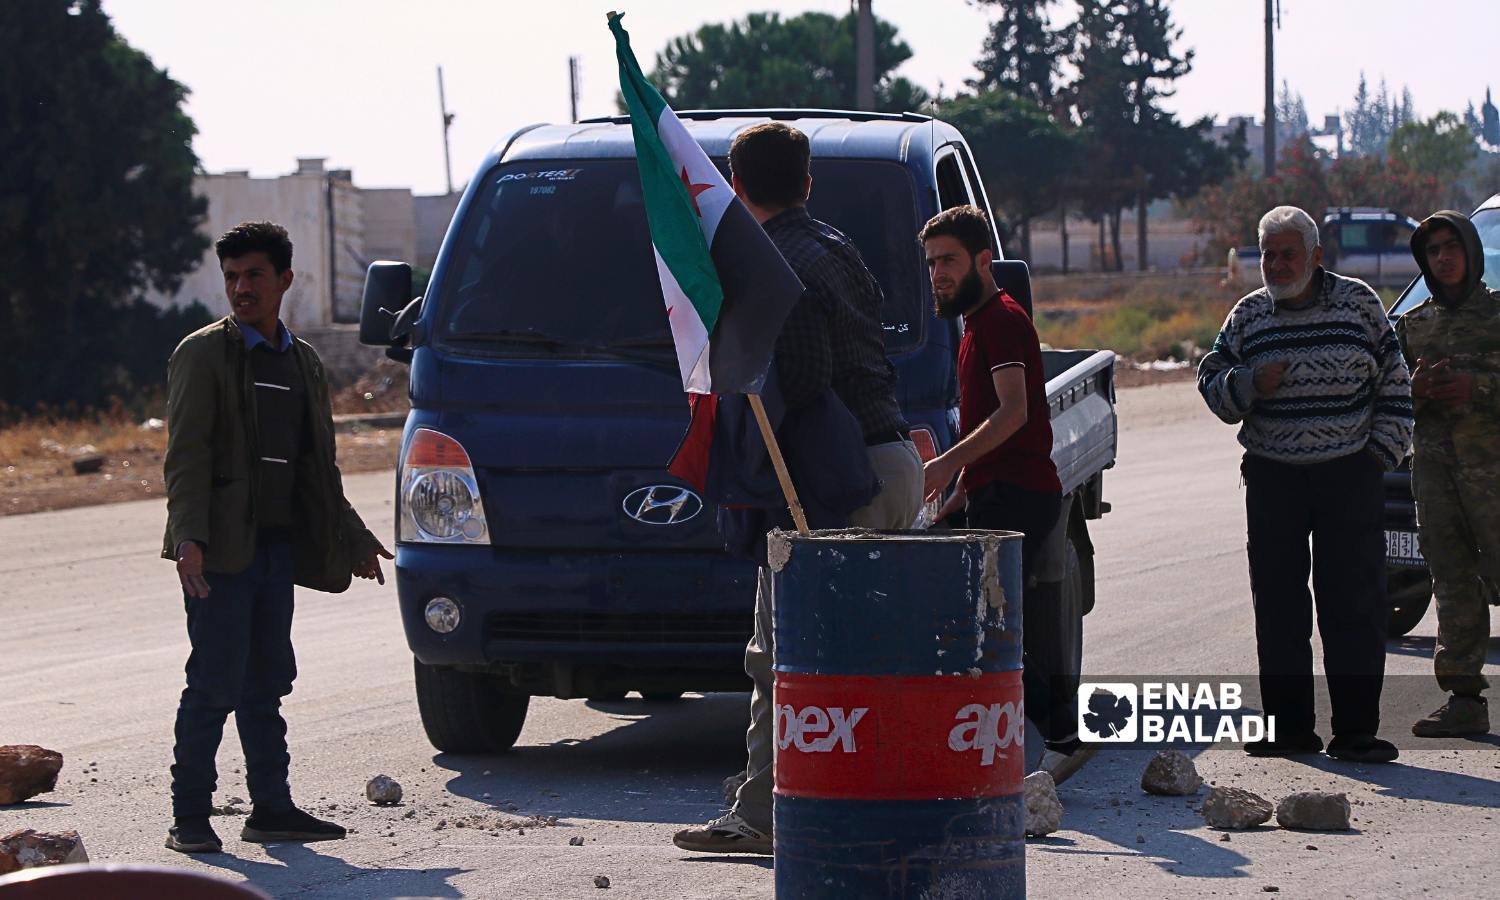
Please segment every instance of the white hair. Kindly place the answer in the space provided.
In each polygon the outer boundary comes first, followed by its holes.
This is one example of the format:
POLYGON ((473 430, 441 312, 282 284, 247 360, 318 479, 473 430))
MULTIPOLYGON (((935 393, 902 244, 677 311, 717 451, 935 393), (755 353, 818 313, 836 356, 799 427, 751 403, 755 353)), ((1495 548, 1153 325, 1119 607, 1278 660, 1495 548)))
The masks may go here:
POLYGON ((1258 227, 1258 240, 1260 247, 1264 249, 1267 237, 1278 233, 1296 232, 1302 235, 1306 252, 1310 253, 1320 245, 1318 226, 1312 217, 1302 209, 1294 206, 1284 205, 1273 208, 1261 217, 1258 227))

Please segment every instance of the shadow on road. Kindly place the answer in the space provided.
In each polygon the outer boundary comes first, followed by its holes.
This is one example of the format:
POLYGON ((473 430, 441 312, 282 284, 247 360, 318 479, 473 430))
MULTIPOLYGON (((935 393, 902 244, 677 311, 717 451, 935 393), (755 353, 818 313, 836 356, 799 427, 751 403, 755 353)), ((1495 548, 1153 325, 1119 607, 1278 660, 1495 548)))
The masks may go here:
POLYGON ((195 855, 194 860, 205 865, 237 873, 272 896, 283 896, 294 891, 305 891, 323 886, 330 888, 346 888, 357 883, 360 897, 394 897, 413 896, 455 899, 463 894, 447 880, 470 870, 458 868, 409 869, 355 866, 331 854, 317 852, 308 845, 286 843, 265 845, 266 852, 281 864, 242 859, 226 854, 195 855))
POLYGON ((434 764, 455 773, 446 786, 451 793, 521 815, 545 815, 613 821, 669 823, 707 821, 722 807, 721 781, 744 766, 744 737, 748 722, 748 694, 727 692, 667 702, 635 700, 589 701, 589 707, 606 714, 618 724, 605 733, 582 739, 563 738, 544 745, 522 745, 505 754, 482 756, 437 754, 434 764))
MULTIPOLYGON (((1377 794, 1390 797, 1438 802, 1459 806, 1500 807, 1500 781, 1413 765, 1399 761, 1383 765, 1359 766, 1352 774, 1350 764, 1319 755, 1286 758, 1314 769, 1348 777, 1352 776, 1371 785, 1377 794)), ((1493 753, 1483 747, 1500 745, 1500 739, 1493 735, 1487 735, 1482 738, 1467 742, 1475 751, 1493 753)))
MULTIPOLYGON (((1148 857, 1160 868, 1182 876, 1208 878, 1244 878, 1250 859, 1219 839, 1217 832, 1210 832, 1212 838, 1186 832, 1205 827, 1198 808, 1206 791, 1192 797, 1162 797, 1146 794, 1140 789, 1139 776, 1160 745, 1106 745, 1078 774, 1057 789, 1064 808, 1063 829, 1091 835, 1118 845, 1118 849, 1102 850, 1081 849, 1065 837, 1028 841, 1028 852, 1101 857, 1148 857)), ((1193 758, 1208 749, 1207 745, 1171 745, 1193 758)))
MULTIPOLYGON (((1387 654, 1422 657, 1431 660, 1435 647, 1435 637, 1422 635, 1414 636, 1408 635, 1390 640, 1387 645, 1387 654)), ((1500 636, 1491 636, 1485 662, 1490 665, 1500 665, 1500 636)))

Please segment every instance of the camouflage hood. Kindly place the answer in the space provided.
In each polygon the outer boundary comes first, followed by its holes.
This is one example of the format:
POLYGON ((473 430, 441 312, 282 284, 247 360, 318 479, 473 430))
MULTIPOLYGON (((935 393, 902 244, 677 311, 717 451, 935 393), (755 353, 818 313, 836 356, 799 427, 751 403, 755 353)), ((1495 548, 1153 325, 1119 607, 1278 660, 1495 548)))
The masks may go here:
POLYGON ((1431 215, 1424 220, 1412 235, 1410 246, 1427 286, 1436 300, 1443 305, 1452 306, 1461 305, 1480 286, 1484 271, 1484 256, 1480 239, 1476 228, 1468 217, 1459 212, 1451 210, 1442 210, 1431 215), (1439 283, 1429 269, 1425 249, 1428 238, 1434 227, 1445 226, 1453 228, 1459 235, 1464 247, 1466 259, 1465 279, 1460 289, 1450 295, 1439 283))

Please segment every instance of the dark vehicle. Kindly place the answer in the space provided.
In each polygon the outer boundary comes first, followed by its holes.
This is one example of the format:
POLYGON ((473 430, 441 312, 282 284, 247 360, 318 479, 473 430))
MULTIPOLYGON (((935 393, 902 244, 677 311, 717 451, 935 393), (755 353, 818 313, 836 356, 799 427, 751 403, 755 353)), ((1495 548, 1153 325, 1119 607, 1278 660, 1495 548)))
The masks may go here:
MULTIPOLYGON (((616 117, 520 129, 488 157, 466 190, 445 238, 425 297, 413 300, 409 266, 377 261, 368 272, 360 338, 410 362, 411 402, 397 473, 397 586, 424 727, 435 748, 455 752, 498 751, 514 744, 532 696, 671 699, 686 691, 746 690, 741 654, 752 627, 755 568, 723 553, 712 507, 664 470, 689 421, 647 229, 628 118, 616 117)), ((956 420, 956 326, 935 316, 916 230, 938 210, 970 202, 989 208, 968 147, 953 127, 921 116, 775 110, 680 113, 693 136, 722 168, 735 133, 771 118, 788 121, 811 137, 814 187, 808 209, 852 237, 883 288, 886 348, 899 373, 899 400, 926 457, 952 444, 956 420)), ((1062 350, 1046 354, 1057 460, 1070 511, 1050 542, 1053 563, 1065 567, 1067 599, 1082 611, 1093 604, 1093 554, 1085 521, 1103 515, 1102 474, 1116 454, 1112 352, 1062 350)), ((1024 262, 998 261, 996 276, 1029 309, 1030 283, 1024 262)))
POLYGON ((1320 240, 1324 250, 1324 264, 1342 275, 1359 278, 1374 286, 1400 286, 1420 274, 1417 264, 1410 251, 1410 239, 1418 224, 1416 220, 1392 210, 1360 207, 1335 207, 1327 210, 1320 227, 1320 240))
MULTIPOLYGON (((1387 582, 1390 606, 1389 633, 1393 638, 1409 633, 1423 618, 1432 599, 1432 578, 1421 552, 1416 531, 1415 508, 1410 485, 1410 461, 1408 457, 1397 470, 1385 476, 1386 504, 1387 582)), ((1478 230, 1485 255, 1485 282, 1492 288, 1500 283, 1500 194, 1495 194, 1473 212, 1472 219, 1478 230)), ((1419 276, 1409 284, 1389 310, 1392 321, 1432 296, 1424 280, 1419 276)), ((1500 594, 1490 585, 1492 602, 1500 602, 1500 594)))

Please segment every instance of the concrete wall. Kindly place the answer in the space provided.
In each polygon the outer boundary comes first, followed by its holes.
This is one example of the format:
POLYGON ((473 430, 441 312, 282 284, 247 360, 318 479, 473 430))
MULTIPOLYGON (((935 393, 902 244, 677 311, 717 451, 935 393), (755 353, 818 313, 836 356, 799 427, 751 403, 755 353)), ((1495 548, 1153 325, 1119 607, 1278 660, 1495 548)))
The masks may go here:
POLYGON ((363 191, 355 187, 347 170, 340 170, 330 174, 325 206, 331 208, 333 240, 331 263, 333 286, 331 302, 332 322, 340 323, 358 322, 365 274, 370 260, 365 244, 363 191))
POLYGON ((417 256, 416 209, 415 199, 409 190, 404 188, 362 189, 361 196, 363 201, 364 247, 371 261, 380 259, 412 262, 417 256))
POLYGON ((457 193, 445 195, 420 195, 414 197, 416 243, 414 256, 403 258, 417 266, 430 270, 433 265, 462 194, 457 193))
MULTIPOLYGON (((1192 223, 1180 220, 1149 220, 1148 225, 1148 268, 1166 270, 1203 265, 1199 258, 1207 239, 1194 231, 1192 223)), ((1098 223, 1071 219, 1068 224, 1069 271, 1101 271, 1098 223)), ((1062 236, 1054 218, 1050 221, 1032 221, 1030 266, 1040 271, 1060 271, 1062 263, 1062 236)), ((1121 224, 1121 246, 1125 270, 1137 270, 1137 237, 1133 215, 1121 224)), ((1013 235, 1005 247, 1008 256, 1020 256, 1020 235, 1013 235)))
MULTIPOLYGON (((195 191, 208 199, 207 217, 201 230, 213 240, 235 225, 248 220, 270 220, 286 227, 293 245, 293 284, 283 302, 282 318, 294 330, 326 324, 332 319, 327 258, 328 232, 324 211, 324 178, 323 174, 291 175, 273 179, 252 178, 243 173, 201 174, 195 180, 195 191)), ((149 291, 147 299, 162 307, 185 306, 196 300, 217 315, 227 314, 228 307, 216 254, 210 245, 198 267, 185 278, 179 290, 173 296, 149 291)))

